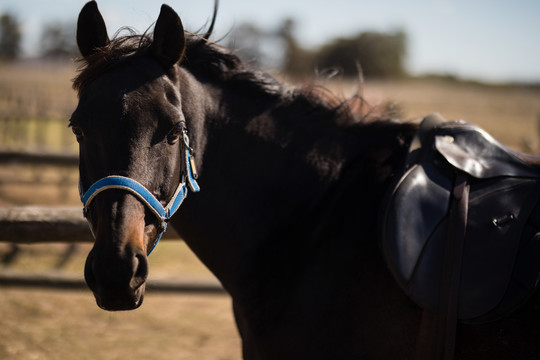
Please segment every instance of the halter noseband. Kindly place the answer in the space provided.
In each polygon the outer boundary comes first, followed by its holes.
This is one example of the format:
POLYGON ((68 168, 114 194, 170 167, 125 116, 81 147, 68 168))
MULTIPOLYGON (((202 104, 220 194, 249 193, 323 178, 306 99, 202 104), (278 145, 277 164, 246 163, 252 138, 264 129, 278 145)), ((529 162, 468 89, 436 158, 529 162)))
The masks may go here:
POLYGON ((164 208, 160 202, 147 188, 135 180, 121 176, 107 176, 96 181, 84 194, 79 180, 79 191, 83 205, 83 214, 88 221, 93 234, 92 225, 87 216, 87 209, 94 198, 100 193, 106 190, 115 189, 125 190, 133 194, 147 206, 158 219, 160 223, 159 233, 156 238, 152 247, 148 253, 148 256, 154 250, 167 228, 167 222, 179 208, 182 203, 188 194, 188 188, 193 192, 201 191, 196 181, 197 175, 194 160, 191 153, 192 149, 189 144, 189 138, 186 130, 183 126, 182 131, 182 140, 184 147, 186 169, 178 186, 174 194, 164 208))

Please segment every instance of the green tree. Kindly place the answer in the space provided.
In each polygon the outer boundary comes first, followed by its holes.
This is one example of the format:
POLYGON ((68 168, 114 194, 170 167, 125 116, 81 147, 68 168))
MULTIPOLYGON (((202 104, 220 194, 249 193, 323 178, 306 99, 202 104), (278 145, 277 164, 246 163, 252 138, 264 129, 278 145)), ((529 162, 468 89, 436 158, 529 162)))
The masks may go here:
POLYGON ((15 60, 19 57, 21 50, 21 43, 22 37, 19 23, 15 16, 8 14, 4 14, 0 16, 0 60, 9 61, 15 60))
POLYGON ((236 27, 231 32, 228 37, 228 47, 234 49, 236 55, 254 65, 260 66, 263 55, 261 49, 261 42, 264 41, 266 35, 262 30, 252 23, 243 23, 236 27))
POLYGON ((51 23, 44 26, 41 37, 41 52, 43 57, 61 59, 66 59, 78 56, 78 49, 76 43, 76 27, 75 23, 51 23))
POLYGON ((365 77, 387 78, 392 77, 399 77, 405 75, 404 60, 406 52, 406 36, 404 32, 401 31, 393 33, 365 32, 353 38, 343 38, 337 39, 322 47, 316 55, 315 63, 319 69, 336 67, 342 71, 344 76, 357 76, 360 67, 365 77))
POLYGON ((286 19, 282 24, 282 25, 278 32, 278 36, 282 38, 285 46, 285 51, 282 69, 283 71, 291 76, 296 76, 296 77, 312 73, 313 67, 313 54, 309 51, 303 48, 298 42, 295 35, 296 29, 296 22, 292 19, 286 19))

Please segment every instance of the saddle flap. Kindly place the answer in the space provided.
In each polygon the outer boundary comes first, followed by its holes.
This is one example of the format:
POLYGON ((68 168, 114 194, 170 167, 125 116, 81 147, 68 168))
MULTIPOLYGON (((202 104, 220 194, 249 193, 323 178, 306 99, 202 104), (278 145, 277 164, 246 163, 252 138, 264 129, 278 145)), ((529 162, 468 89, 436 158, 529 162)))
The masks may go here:
POLYGON ((382 229, 383 248, 395 275, 399 277, 399 281, 409 288, 414 271, 430 237, 446 214, 449 206, 451 181, 444 177, 429 163, 427 164, 413 166, 400 181, 392 195, 383 221, 385 225, 382 229), (419 201, 410 201, 410 199, 419 199, 419 201))
MULTIPOLYGON (((478 319, 496 308, 505 297, 512 281, 512 276, 525 226, 540 196, 539 170, 518 159, 488 135, 474 126, 462 122, 442 123, 434 121, 432 127, 419 130, 418 138, 413 142, 402 173, 398 175, 385 200, 380 219, 381 247, 390 269, 402 289, 421 307, 436 311, 439 307, 441 283, 446 244, 448 240, 448 214, 456 173, 460 171, 470 175, 470 188, 458 300, 458 318, 467 320, 478 319)), ((518 300, 513 301, 508 307, 517 306, 518 300)), ((531 278, 539 278, 536 272, 531 278)))
POLYGON ((523 230, 536 201, 530 203, 529 199, 536 197, 538 183, 535 179, 509 178, 493 180, 490 184, 480 183, 471 185, 471 195, 469 201, 469 212, 463 256, 462 274, 460 288, 460 304, 459 313, 462 318, 470 319, 479 316, 492 309, 501 301, 509 285, 517 255, 523 230))
MULTIPOLYGON (((528 206, 522 206, 534 192, 538 184, 534 181, 508 177, 504 183, 497 181, 487 186, 472 183, 469 202, 469 211, 464 244, 458 306, 458 318, 463 319, 473 319, 483 315, 496 307, 504 296, 510 282, 523 228, 531 210, 528 206)), ((447 238, 447 214, 444 214, 431 234, 423 241, 425 245, 415 265, 414 272, 405 284, 406 290, 413 300, 422 307, 433 310, 438 309, 440 281, 443 274, 444 245, 447 238)))

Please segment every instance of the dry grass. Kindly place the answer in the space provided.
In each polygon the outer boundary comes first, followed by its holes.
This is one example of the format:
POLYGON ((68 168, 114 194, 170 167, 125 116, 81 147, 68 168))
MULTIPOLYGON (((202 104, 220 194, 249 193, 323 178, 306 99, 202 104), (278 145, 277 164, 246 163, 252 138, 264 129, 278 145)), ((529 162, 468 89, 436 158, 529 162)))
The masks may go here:
POLYGON ((0 329, 0 358, 7 360, 29 360, 100 359, 167 360, 174 359, 197 360, 240 359, 240 344, 232 318, 229 299, 225 296, 167 295, 148 292, 143 307, 133 312, 110 313, 99 310, 88 292, 33 289, 1 288, 0 299, 2 325, 0 329))
MULTIPOLYGON (((526 151, 536 150, 540 130, 540 88, 501 86, 487 86, 439 80, 404 80, 396 82, 368 81, 365 85, 365 96, 372 103, 392 101, 402 110, 404 120, 418 119, 432 112, 438 112, 449 119, 464 119, 482 126, 495 137, 507 145, 526 151)), ((8 65, 0 63, 0 147, 40 147, 76 151, 76 143, 67 126, 67 121, 76 104, 76 96, 71 87, 71 80, 75 74, 75 68, 71 65, 50 64, 46 65, 8 65)), ((345 93, 349 93, 357 86, 348 82, 330 85, 345 93)))
MULTIPOLYGON (((175 293, 165 294, 147 290, 143 306, 135 311, 110 313, 98 308, 90 291, 29 289, 3 286, 0 290, 0 358, 5 360, 64 359, 162 359, 225 360, 240 359, 240 341, 234 323, 230 301, 227 295, 199 295, 175 293)), ((8 270, 40 273, 54 271, 82 276, 84 260, 92 244, 78 245, 76 253, 60 269, 56 269, 68 245, 57 244, 53 245, 26 245, 21 247, 21 254, 8 270)), ((183 277, 206 279, 213 276, 194 256, 183 242, 163 241, 150 257, 150 279, 167 279, 183 277)), ((8 251, 8 244, 0 244, 0 255, 8 251)), ((0 272, 9 268, 0 266, 0 272)))
POLYGON ((4 116, 29 118, 64 118, 70 115, 76 104, 76 94, 71 88, 71 80, 75 75, 75 69, 72 65, 63 63, 11 64, 0 63, 0 110, 4 116))
POLYGON ((539 153, 540 127, 540 88, 493 86, 492 87, 473 84, 456 83, 432 80, 431 81, 373 82, 368 82, 365 87, 365 96, 373 102, 390 101, 395 103, 403 113, 403 119, 408 120, 419 119, 432 112, 439 112, 449 120, 462 119, 476 124, 482 127, 503 143, 521 151, 539 153))
POLYGON ((69 118, 76 105, 76 96, 71 87, 71 79, 76 74, 73 66, 65 64, 6 64, 0 63, 0 148, 19 149, 35 148, 62 151, 68 150, 76 151, 76 143, 70 131, 67 127, 69 118))
MULTIPOLYGON (((233 321, 229 297, 222 295, 212 296, 148 293, 142 308, 128 313, 110 313, 97 309, 90 291, 62 291, 1 287, 0 292, 0 359, 166 359, 240 359, 240 343, 233 321)), ((524 151, 537 152, 540 115, 540 89, 493 87, 433 81, 402 81, 398 82, 368 82, 365 86, 365 95, 371 103, 393 101, 400 108, 405 120, 418 119, 431 112, 439 112, 449 119, 462 118, 482 126, 502 142, 524 151)), ((76 151, 76 144, 66 124, 76 102, 70 81, 74 74, 72 67, 44 66, 33 67, 0 65, 0 148, 46 148, 65 151, 76 151)), ((77 204, 76 171, 34 168, 17 165, 0 167, 0 205, 21 204, 77 204), (68 187, 63 189, 53 185, 35 186, 42 182, 53 183, 58 179, 67 179, 68 187)), ((151 278, 185 276, 208 277, 212 276, 182 242, 163 242, 150 258, 151 278)), ((67 245, 23 246, 21 255, 9 268, 17 270, 41 272, 56 268, 67 245)), ((61 271, 81 276, 84 260, 90 245, 81 245, 61 271)), ((0 256, 10 250, 6 244, 0 244, 0 256)), ((349 92, 352 86, 346 83, 343 92, 349 92)))

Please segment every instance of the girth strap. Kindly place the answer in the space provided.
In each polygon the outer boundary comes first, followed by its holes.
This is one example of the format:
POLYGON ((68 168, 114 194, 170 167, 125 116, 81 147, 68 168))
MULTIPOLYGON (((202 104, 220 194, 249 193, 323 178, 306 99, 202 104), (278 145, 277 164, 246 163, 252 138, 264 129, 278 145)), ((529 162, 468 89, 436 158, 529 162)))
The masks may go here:
POLYGON ((435 314, 428 309, 424 309, 417 348, 416 360, 431 360, 435 359, 448 360, 454 359, 457 322, 458 316, 459 294, 464 243, 467 223, 468 207, 470 185, 466 174, 459 172, 456 177, 451 197, 447 233, 447 240, 445 245, 443 271, 441 275, 440 300, 438 308, 435 314))
POLYGON ((454 356, 455 342, 458 313, 458 305, 464 243, 467 223, 468 206, 470 185, 467 181, 467 177, 464 173, 459 173, 456 179, 452 194, 449 216, 448 229, 448 237, 445 249, 445 263, 443 269, 440 302, 438 314, 438 331, 439 335, 438 344, 440 349, 444 349, 444 356, 439 357, 446 360, 452 360, 454 356))

